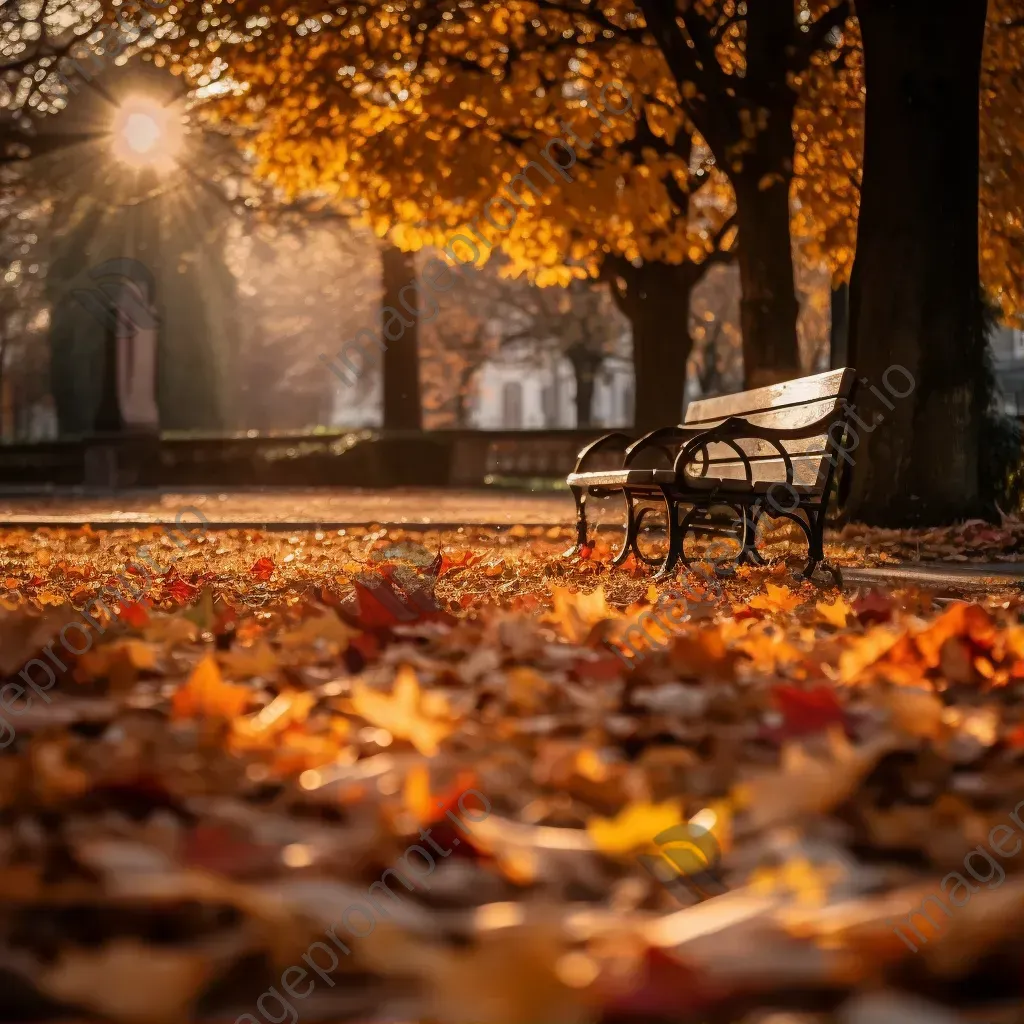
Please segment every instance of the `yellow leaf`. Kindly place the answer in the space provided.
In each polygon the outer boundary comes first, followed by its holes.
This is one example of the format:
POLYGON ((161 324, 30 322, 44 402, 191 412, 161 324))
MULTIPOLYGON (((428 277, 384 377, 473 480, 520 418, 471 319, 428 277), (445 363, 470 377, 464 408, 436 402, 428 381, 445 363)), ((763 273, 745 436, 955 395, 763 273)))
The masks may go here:
POLYGON ((841 681, 847 683, 854 681, 860 674, 880 659, 899 641, 903 634, 898 631, 877 627, 858 639, 840 655, 838 667, 841 681))
POLYGON ((259 642, 249 647, 238 647, 217 653, 217 657, 220 664, 228 675, 239 678, 248 678, 256 676, 269 677, 276 675, 278 664, 276 656, 267 643, 259 642))
POLYGON ((234 746, 241 749, 266 746, 290 728, 304 723, 316 701, 315 694, 308 691, 286 690, 281 693, 257 714, 236 719, 233 723, 232 737, 234 746))
POLYGON ((613 819, 593 818, 587 822, 587 831, 597 848, 610 854, 627 854, 652 847, 654 836, 683 821, 680 805, 677 801, 670 801, 660 804, 638 803, 627 806, 613 819))
POLYGON ((939 697, 932 691, 923 688, 901 687, 886 691, 881 702, 888 707, 894 725, 910 736, 939 740, 946 731, 943 722, 945 706, 939 697))
POLYGON ((436 802, 431 793, 429 771, 425 764, 416 764, 408 773, 403 791, 403 800, 406 807, 419 822, 423 825, 437 817, 437 809, 436 802))
POLYGON ((539 710, 544 695, 550 690, 550 685, 546 679, 533 669, 525 666, 517 666, 508 670, 506 675, 507 691, 510 701, 517 706, 530 711, 539 710))
POLYGON ((552 586, 553 612, 544 619, 556 624, 566 639, 577 643, 585 640, 591 629, 598 622, 619 617, 615 610, 608 605, 603 586, 588 594, 573 590, 568 587, 552 586))
POLYGON ((846 628, 847 618, 851 611, 850 607, 840 595, 831 605, 823 602, 817 602, 815 607, 822 619, 838 628, 846 628))
POLYGON ((749 603, 749 607, 763 610, 789 612, 804 602, 802 597, 792 593, 787 586, 780 586, 770 583, 765 583, 766 595, 756 595, 749 603))
POLYGON ((346 625, 335 613, 332 609, 327 609, 324 614, 313 616, 303 621, 296 629, 283 633, 280 640, 283 647, 302 647, 310 645, 317 641, 322 641, 336 646, 341 653, 348 648, 351 639, 357 635, 357 631, 346 625))
MULTIPOLYGON (((439 751, 439 742, 452 732, 452 724, 426 715, 421 707, 421 692, 416 675, 411 666, 403 665, 398 671, 391 694, 380 693, 360 681, 356 682, 353 691, 352 705, 356 713, 375 725, 388 731, 396 738, 409 740, 424 756, 433 756, 439 751)), ((438 702, 434 701, 432 710, 437 709, 438 702)))
POLYGON ((121 647, 132 666, 137 669, 144 670, 155 670, 157 666, 156 652, 151 645, 143 641, 133 639, 129 639, 122 642, 121 647))

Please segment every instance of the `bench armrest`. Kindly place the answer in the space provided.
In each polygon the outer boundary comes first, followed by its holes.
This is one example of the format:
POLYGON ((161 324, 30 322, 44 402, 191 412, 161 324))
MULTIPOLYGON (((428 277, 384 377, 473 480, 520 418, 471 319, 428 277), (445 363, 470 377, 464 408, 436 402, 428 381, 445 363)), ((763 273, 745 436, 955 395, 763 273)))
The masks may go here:
MULTIPOLYGON (((740 417, 730 417, 721 423, 698 434, 685 444, 676 456, 673 467, 677 477, 681 476, 687 467, 695 462, 694 455, 702 450, 706 451, 708 445, 715 442, 727 444, 737 453, 737 458, 743 463, 748 485, 752 484, 752 471, 748 455, 736 442, 743 439, 754 439, 767 441, 774 446, 785 465, 788 483, 793 483, 793 468, 790 454, 780 442, 827 434, 831 437, 830 431, 834 424, 845 422, 846 406, 842 407, 803 427, 789 428, 772 428, 755 425, 740 417)), ((704 476, 709 463, 706 458, 702 464, 705 468, 704 476)))
POLYGON ((659 449, 665 453, 669 465, 675 459, 680 443, 696 436, 704 432, 703 428, 695 428, 679 425, 659 428, 650 432, 632 443, 626 450, 623 468, 631 466, 640 453, 653 447, 659 449))
POLYGON ((585 463, 588 457, 601 450, 619 444, 624 452, 633 439, 628 435, 622 432, 611 432, 590 443, 580 450, 574 470, 574 474, 585 470, 585 463))

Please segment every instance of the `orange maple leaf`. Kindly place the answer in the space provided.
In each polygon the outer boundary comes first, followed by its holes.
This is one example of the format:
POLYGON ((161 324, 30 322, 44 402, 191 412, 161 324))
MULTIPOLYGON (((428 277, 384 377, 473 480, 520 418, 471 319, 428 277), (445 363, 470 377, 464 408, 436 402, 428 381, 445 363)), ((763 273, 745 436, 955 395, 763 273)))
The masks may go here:
POLYGON ((840 595, 833 603, 817 602, 815 608, 823 620, 839 629, 845 628, 848 617, 853 611, 840 595))
POLYGON ((778 586, 767 581, 765 587, 766 593, 762 595, 757 595, 748 602, 749 607, 761 610, 787 612, 791 611, 803 603, 804 599, 785 586, 778 586))
POLYGON ((244 712, 253 693, 248 687, 224 682, 214 657, 207 655, 196 667, 186 683, 175 692, 172 703, 172 714, 174 718, 192 718, 203 716, 232 719, 244 712))

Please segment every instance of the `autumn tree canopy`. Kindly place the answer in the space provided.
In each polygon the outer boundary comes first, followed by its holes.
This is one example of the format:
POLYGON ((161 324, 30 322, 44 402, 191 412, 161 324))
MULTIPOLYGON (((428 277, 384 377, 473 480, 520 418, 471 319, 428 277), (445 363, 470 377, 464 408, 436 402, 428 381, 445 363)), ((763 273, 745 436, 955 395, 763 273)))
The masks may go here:
MULTIPOLYGON (((801 74, 821 47, 830 50, 846 19, 845 5, 797 11, 776 3, 769 19, 731 3, 687 9, 683 24, 666 21, 658 4, 620 5, 568 2, 367 4, 328 14, 304 3, 281 4, 273 17, 262 17, 265 7, 242 2, 181 11, 177 56, 195 83, 219 94, 208 110, 217 119, 253 129, 260 168, 286 188, 359 198, 379 233, 391 232, 401 246, 446 245, 453 233, 482 215, 497 190, 560 136, 573 142, 572 162, 500 236, 481 239, 481 260, 493 244, 546 284, 601 271, 649 304, 668 287, 677 299, 654 310, 623 305, 637 333, 663 339, 650 363, 684 365, 688 347, 676 313, 695 282, 659 268, 705 263, 709 255, 733 247, 736 225, 749 239, 739 245, 748 380, 792 376, 798 369, 788 207, 794 143, 790 126, 801 74), (614 110, 627 106, 628 116, 610 116, 604 105, 613 86, 614 110), (666 346, 666 337, 678 339, 677 352, 666 346)), ((674 406, 659 406, 657 419, 678 417, 682 377, 674 382, 674 406)))

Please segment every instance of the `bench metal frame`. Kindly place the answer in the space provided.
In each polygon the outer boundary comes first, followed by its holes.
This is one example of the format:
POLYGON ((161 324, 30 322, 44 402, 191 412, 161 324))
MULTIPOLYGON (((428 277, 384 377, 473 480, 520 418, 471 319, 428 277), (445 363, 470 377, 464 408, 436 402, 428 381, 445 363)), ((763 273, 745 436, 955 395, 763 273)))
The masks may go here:
POLYGON ((836 410, 803 427, 778 429, 755 425, 741 417, 730 417, 708 429, 679 426, 660 428, 634 441, 622 431, 607 434, 581 449, 573 474, 567 479, 577 510, 575 553, 587 542, 586 504, 588 495, 597 498, 623 493, 626 505, 625 541, 612 562, 618 566, 632 553, 642 562, 659 568, 658 578, 671 575, 679 561, 690 567, 684 548, 686 534, 692 531, 734 538, 740 546, 734 563, 763 565, 766 561, 757 550, 757 526, 763 517, 796 522, 808 541, 808 559, 801 575, 809 579, 820 565, 842 587, 842 572, 824 559, 823 538, 828 502, 837 479, 837 460, 850 461, 845 449, 850 399, 839 397, 836 410), (815 486, 795 485, 792 457, 782 442, 824 435, 829 438, 824 477, 815 486), (785 480, 776 480, 763 489, 754 485, 750 457, 737 442, 748 439, 764 440, 776 450, 785 468, 785 480), (638 544, 643 518, 662 503, 668 519, 668 551, 664 559, 651 559, 642 553, 638 544), (640 454, 652 449, 660 449, 672 465, 673 480, 630 483, 624 478, 640 454), (579 474, 588 472, 587 463, 595 454, 622 445, 621 481, 590 484, 573 481, 579 474), (708 448, 711 443, 725 443, 735 451, 744 468, 745 480, 715 478, 708 448), (731 508, 737 516, 735 529, 724 529, 714 524, 709 513, 715 508, 731 508), (688 475, 687 469, 700 466, 699 476, 688 475), (781 489, 783 500, 775 496, 781 489))

